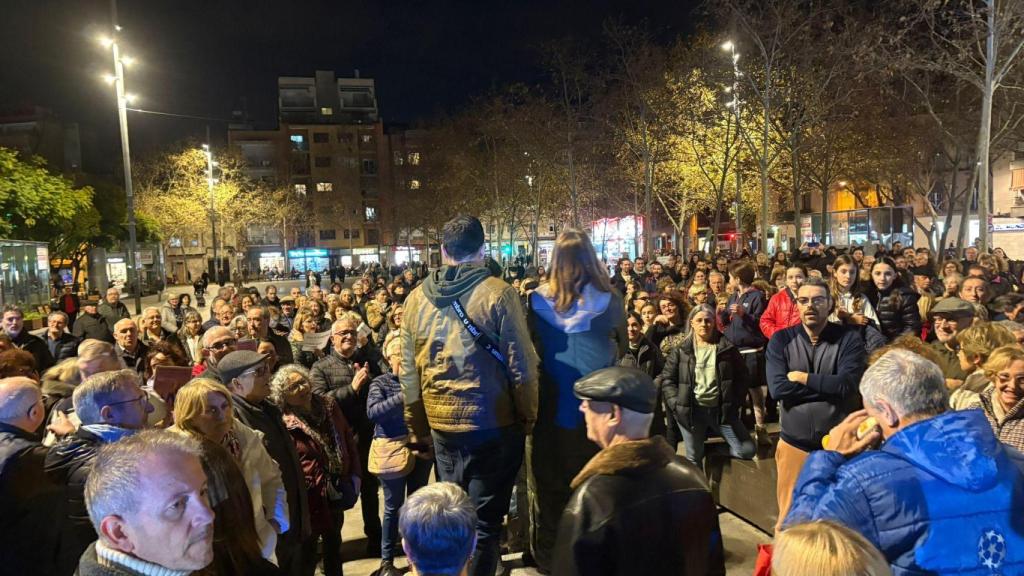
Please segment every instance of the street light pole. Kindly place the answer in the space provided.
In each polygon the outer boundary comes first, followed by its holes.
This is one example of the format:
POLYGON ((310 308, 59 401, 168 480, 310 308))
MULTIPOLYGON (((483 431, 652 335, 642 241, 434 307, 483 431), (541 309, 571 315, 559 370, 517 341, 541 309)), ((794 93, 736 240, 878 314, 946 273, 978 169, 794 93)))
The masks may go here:
MULTIPOLYGON (((136 260, 136 221, 134 203, 127 117, 127 105, 130 98, 125 91, 124 70, 125 59, 121 54, 116 35, 108 41, 115 68, 114 82, 116 95, 122 151, 122 155, 127 206, 128 244, 128 252, 127 259, 129 267, 129 276, 135 287, 134 292, 135 314, 141 314, 141 285, 140 276, 136 260)), ((112 0, 112 17, 115 34, 122 29, 117 24, 116 0, 112 0)))
MULTIPOLYGON (((742 208, 741 185, 741 176, 739 166, 739 149, 741 134, 740 117, 739 82, 739 74, 738 63, 739 55, 736 51, 734 43, 728 41, 723 45, 723 49, 729 50, 733 66, 734 77, 731 91, 733 96, 732 107, 735 116, 736 128, 736 140, 737 150, 734 159, 736 182, 735 214, 737 239, 737 253, 742 251, 740 247, 744 245, 744 235, 742 229, 742 223, 741 212, 742 208)), ((767 250, 763 246, 761 250, 767 250)))
MULTIPOLYGON (((207 173, 209 204, 210 221, 211 227, 211 238, 213 250, 213 265, 214 279, 219 285, 221 280, 219 270, 220 270, 215 222, 216 220, 214 194, 214 185, 213 168, 215 164, 212 155, 212 151, 208 143, 202 145, 207 161, 207 173)), ((209 141, 209 129, 206 136, 209 141)))

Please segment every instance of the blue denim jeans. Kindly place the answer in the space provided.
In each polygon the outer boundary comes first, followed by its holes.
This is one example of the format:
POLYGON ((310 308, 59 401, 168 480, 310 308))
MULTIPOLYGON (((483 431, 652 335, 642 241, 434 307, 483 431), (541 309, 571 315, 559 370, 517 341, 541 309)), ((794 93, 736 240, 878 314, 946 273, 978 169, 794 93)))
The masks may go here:
POLYGON ((460 433, 432 432, 435 450, 436 472, 439 480, 456 483, 467 492, 477 511, 477 543, 469 572, 469 576, 493 576, 500 561, 499 545, 503 520, 509 509, 511 494, 517 474, 523 462, 525 437, 519 425, 504 428, 460 433))
POLYGON ((725 423, 721 423, 720 407, 709 408, 696 405, 691 408, 691 416, 692 428, 688 430, 680 424, 680 428, 685 444, 685 457, 700 468, 703 468, 704 446, 708 430, 712 430, 726 440, 733 458, 744 459, 751 459, 756 454, 756 449, 748 431, 738 417, 729 418, 725 423))
POLYGON ((380 481, 383 487, 384 501, 384 510, 382 528, 381 558, 385 560, 393 560, 399 553, 399 537, 398 522, 399 512, 404 502, 406 497, 427 484, 434 461, 417 458, 414 469, 407 475, 403 477, 380 481))

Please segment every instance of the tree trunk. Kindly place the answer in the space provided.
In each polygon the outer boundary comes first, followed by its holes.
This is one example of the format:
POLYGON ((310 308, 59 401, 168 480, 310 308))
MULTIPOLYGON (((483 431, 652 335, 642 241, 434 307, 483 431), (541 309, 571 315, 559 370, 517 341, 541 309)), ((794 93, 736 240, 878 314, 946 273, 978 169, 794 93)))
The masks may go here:
POLYGON ((995 64, 997 56, 995 45, 996 35, 996 11, 995 0, 986 0, 988 25, 987 30, 985 68, 985 81, 982 92, 981 122, 978 135, 978 161, 976 168, 978 175, 978 210, 980 245, 979 249, 983 254, 989 250, 989 235, 988 221, 990 213, 989 199, 990 189, 990 165, 989 152, 993 102, 995 64))

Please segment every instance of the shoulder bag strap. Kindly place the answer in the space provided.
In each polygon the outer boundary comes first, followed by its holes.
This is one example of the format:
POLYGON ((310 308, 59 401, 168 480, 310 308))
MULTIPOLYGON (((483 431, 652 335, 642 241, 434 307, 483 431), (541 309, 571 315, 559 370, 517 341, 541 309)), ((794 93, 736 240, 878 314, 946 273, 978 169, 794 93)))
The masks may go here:
POLYGON ((510 381, 511 379, 505 357, 497 348, 489 336, 486 335, 468 316, 458 299, 453 299, 451 305, 452 308, 469 334, 473 337, 476 344, 484 348, 503 368, 510 381))

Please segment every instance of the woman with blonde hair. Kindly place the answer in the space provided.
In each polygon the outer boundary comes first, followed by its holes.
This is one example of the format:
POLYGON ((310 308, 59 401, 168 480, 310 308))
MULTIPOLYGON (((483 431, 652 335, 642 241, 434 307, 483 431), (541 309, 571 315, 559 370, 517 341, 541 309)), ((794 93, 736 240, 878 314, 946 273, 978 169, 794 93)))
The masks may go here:
POLYGON ((531 486, 531 508, 539 513, 531 516, 530 538, 536 561, 541 568, 550 569, 559 518, 571 494, 570 482, 599 449, 588 439, 579 400, 573 393, 573 383, 587 373, 613 365, 626 350, 625 315, 621 296, 614 290, 587 235, 580 230, 568 229, 560 234, 553 249, 547 281, 530 295, 528 320, 536 349, 541 359, 538 416, 534 431, 527 444, 531 486))
MULTIPOLYGON (((212 443, 227 450, 242 472, 252 503, 252 511, 262 556, 276 564, 275 550, 277 535, 289 530, 289 518, 286 494, 279 467, 272 459, 263 444, 262 434, 234 420, 232 395, 224 385, 207 378, 196 378, 177 391, 174 407, 174 424, 169 430, 212 443)), ((221 499, 232 498, 233 494, 219 494, 221 499)))
POLYGON ((880 551, 860 534, 832 521, 816 521, 791 526, 776 535, 773 547, 771 565, 771 576, 892 576, 892 570, 880 551))
POLYGON ((292 329, 287 337, 292 350, 294 360, 308 369, 318 360, 324 357, 325 353, 323 349, 307 350, 303 348, 305 335, 318 333, 318 320, 312 310, 304 306, 297 312, 292 325, 292 329))
POLYGON ((1018 450, 1024 450, 1024 350, 1014 344, 997 348, 989 356, 982 369, 991 383, 979 396, 981 407, 995 434, 1000 441, 1018 450))

